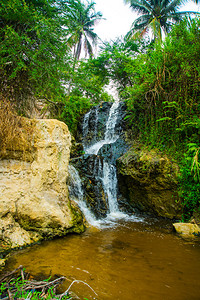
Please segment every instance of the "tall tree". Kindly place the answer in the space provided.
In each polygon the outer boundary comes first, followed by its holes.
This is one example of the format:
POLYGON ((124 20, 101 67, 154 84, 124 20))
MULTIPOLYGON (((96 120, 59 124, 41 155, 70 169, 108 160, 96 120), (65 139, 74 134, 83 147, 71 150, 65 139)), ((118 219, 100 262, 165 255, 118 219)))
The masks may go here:
POLYGON ((98 39, 98 35, 94 31, 94 27, 97 22, 103 18, 101 12, 95 12, 95 3, 93 2, 82 3, 80 0, 69 0, 67 19, 66 21, 70 32, 68 40, 68 43, 74 47, 74 56, 75 60, 79 60, 82 48, 84 48, 85 56, 93 56, 93 46, 97 45, 98 39))
POLYGON ((181 20, 186 14, 193 13, 197 12, 180 12, 179 10, 181 6, 184 2, 184 0, 124 0, 125 3, 130 4, 131 8, 141 14, 133 23, 131 29, 126 36, 130 37, 137 33, 138 31, 141 35, 145 34, 148 30, 150 28, 153 30, 154 38, 162 39, 162 29, 166 35, 168 33, 172 25, 177 22, 181 20))

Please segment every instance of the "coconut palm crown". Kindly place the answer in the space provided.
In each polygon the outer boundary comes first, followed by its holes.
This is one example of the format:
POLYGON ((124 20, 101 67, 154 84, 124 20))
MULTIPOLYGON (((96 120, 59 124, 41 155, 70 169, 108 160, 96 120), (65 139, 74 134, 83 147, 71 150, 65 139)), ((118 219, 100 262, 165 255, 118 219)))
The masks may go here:
POLYGON ((71 33, 69 34, 68 43, 74 46, 74 54, 75 60, 79 60, 82 48, 84 48, 85 56, 90 55, 88 56, 93 56, 93 46, 97 45, 98 39, 98 35, 94 31, 94 27, 98 20, 102 19, 102 15, 101 12, 96 12, 94 8, 95 3, 93 2, 82 3, 80 0, 72 0, 68 2, 68 7, 69 11, 68 16, 68 26, 71 33))
POLYGON ((131 29, 126 36, 129 38, 137 33, 137 32, 142 35, 147 32, 150 27, 153 30, 154 38, 161 38, 163 30, 165 34, 169 32, 172 25, 177 22, 181 20, 186 14, 190 14, 192 13, 196 14, 198 12, 186 12, 188 11, 182 12, 178 11, 183 4, 185 0, 124 0, 125 3, 129 4, 132 9, 142 15, 133 22, 131 29))

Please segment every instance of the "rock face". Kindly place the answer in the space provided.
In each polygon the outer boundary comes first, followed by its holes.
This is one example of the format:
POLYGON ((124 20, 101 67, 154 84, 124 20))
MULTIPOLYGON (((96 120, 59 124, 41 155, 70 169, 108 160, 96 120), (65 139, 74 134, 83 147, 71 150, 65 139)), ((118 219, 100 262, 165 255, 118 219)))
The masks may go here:
POLYGON ((170 218, 181 218, 182 207, 178 200, 179 200, 177 192, 177 177, 178 169, 177 165, 173 163, 166 157, 161 156, 153 151, 143 150, 139 147, 133 146, 121 157, 117 161, 118 177, 119 187, 121 192, 128 200, 132 207, 158 216, 170 218))
POLYGON ((45 238, 49 238, 63 235, 69 232, 80 232, 84 230, 82 223, 82 215, 70 202, 68 198, 68 192, 66 184, 68 173, 68 167, 71 141, 71 137, 67 126, 62 122, 55 120, 37 120, 34 122, 33 139, 32 144, 25 156, 19 144, 15 152, 18 153, 17 158, 13 159, 14 156, 11 150, 8 158, 0 160, 0 248, 2 244, 8 248, 12 248, 29 244, 45 238))

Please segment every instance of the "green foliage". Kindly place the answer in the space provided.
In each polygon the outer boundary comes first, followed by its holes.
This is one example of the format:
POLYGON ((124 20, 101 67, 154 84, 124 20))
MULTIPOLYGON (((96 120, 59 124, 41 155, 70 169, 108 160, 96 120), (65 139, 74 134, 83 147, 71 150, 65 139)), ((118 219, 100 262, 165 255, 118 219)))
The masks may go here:
POLYGON ((110 79, 115 82, 117 87, 120 92, 124 90, 125 88, 133 85, 134 77, 134 59, 138 56, 139 52, 144 52, 147 47, 148 42, 142 41, 130 41, 118 39, 110 43, 105 43, 100 54, 95 61, 96 65, 98 68, 98 75, 105 78, 110 79))
POLYGON ((180 194, 183 200, 184 208, 184 212, 183 216, 186 221, 191 217, 193 211, 199 207, 200 205, 200 170, 199 153, 200 147, 195 143, 189 143, 188 146, 188 150, 184 156, 184 160, 182 162, 181 174, 180 179, 180 194))
POLYGON ((171 147, 172 140, 176 144, 199 141, 199 117, 200 107, 198 99, 200 90, 199 83, 200 59, 200 34, 199 29, 200 20, 196 19, 189 22, 186 20, 174 28, 170 36, 166 38, 164 45, 156 44, 154 49, 146 52, 145 54, 138 55, 137 58, 132 60, 132 85, 125 88, 121 95, 126 101, 132 126, 137 128, 137 132, 142 133, 145 142, 147 142, 146 138, 143 133, 147 132, 148 140, 151 142, 156 133, 157 137, 157 142, 171 147))
MULTIPOLYGON (((66 279, 64 276, 51 280, 51 275, 47 280, 38 281, 34 279, 30 279, 30 274, 25 272, 24 266, 19 266, 19 267, 3 276, 0 280, 0 299, 34 299, 32 300, 41 299, 72 299, 70 300, 77 299, 77 294, 71 295, 71 287, 76 283, 81 283, 87 286, 93 291, 95 295, 97 295, 95 291, 85 282, 80 280, 73 280, 65 292, 61 294, 56 294, 57 287, 66 279)), ((83 298, 86 299, 88 298, 83 298)))
POLYGON ((46 97, 53 98, 61 94, 63 90, 60 81, 62 78, 62 73, 65 62, 67 48, 63 40, 67 30, 62 27, 62 15, 60 11, 62 1, 58 0, 53 1, 49 0, 34 1, 18 0, 2 0, 0 6, 0 22, 1 20, 0 32, 0 90, 4 95, 10 99, 15 100, 20 108, 28 97, 35 95, 42 97, 46 97))

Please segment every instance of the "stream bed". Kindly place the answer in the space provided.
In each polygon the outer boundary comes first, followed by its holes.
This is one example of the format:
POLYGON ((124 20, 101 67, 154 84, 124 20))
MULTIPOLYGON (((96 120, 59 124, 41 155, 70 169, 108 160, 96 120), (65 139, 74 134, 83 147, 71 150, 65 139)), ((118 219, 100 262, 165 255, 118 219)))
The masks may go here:
MULTIPOLYGON (((101 230, 94 228, 89 229, 84 233, 80 235, 69 235, 63 238, 43 242, 39 245, 35 245, 22 250, 16 251, 12 254, 8 261, 6 270, 11 270, 22 264, 33 276, 41 276, 46 279, 51 275, 63 275, 70 279, 71 281, 75 279, 84 281, 92 287, 98 295, 98 298, 86 285, 80 284, 74 284, 72 289, 81 299, 118 300, 151 299, 158 300, 162 299, 185 300, 200 300, 200 243, 186 241, 176 236, 172 231, 172 226, 170 222, 165 220, 160 220, 148 217, 135 219, 136 221, 120 221, 113 226, 101 230)), ((63 286, 63 290, 67 289, 70 283, 66 281, 63 286)))

